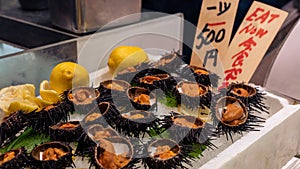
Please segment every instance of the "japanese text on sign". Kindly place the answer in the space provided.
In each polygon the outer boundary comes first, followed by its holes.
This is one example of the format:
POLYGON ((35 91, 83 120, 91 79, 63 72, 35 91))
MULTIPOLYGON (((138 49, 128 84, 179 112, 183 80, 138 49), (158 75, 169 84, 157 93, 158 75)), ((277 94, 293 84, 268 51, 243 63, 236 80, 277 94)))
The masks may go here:
POLYGON ((205 65, 207 68, 216 67, 218 66, 218 56, 222 57, 225 56, 228 46, 234 22, 236 11, 237 11, 238 1, 234 0, 204 0, 202 4, 201 11, 199 19, 193 48, 193 52, 191 60, 191 65, 205 65))

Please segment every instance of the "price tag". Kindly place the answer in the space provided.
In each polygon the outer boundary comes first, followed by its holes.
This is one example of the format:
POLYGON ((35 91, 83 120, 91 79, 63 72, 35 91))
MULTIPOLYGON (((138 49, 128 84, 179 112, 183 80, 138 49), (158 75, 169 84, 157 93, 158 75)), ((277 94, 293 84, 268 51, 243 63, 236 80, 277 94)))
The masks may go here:
POLYGON ((248 82, 252 76, 261 60, 272 42, 288 14, 287 12, 281 10, 259 2, 254 1, 232 41, 228 49, 226 56, 221 58, 224 70, 224 81, 223 85, 225 86, 229 83, 239 81, 248 82))
POLYGON ((200 66, 205 65, 205 67, 211 71, 216 67, 220 67, 221 65, 218 60, 221 60, 217 57, 225 57, 228 47, 237 10, 238 6, 239 0, 203 0, 200 14, 198 22, 197 29, 194 41, 193 52, 191 58, 191 65, 195 65, 200 66))

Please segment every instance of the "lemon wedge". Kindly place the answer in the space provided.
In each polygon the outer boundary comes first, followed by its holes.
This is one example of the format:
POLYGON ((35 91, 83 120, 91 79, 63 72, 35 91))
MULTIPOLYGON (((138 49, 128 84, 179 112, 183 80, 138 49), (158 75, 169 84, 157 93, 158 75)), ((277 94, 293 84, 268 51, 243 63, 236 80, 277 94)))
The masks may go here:
POLYGON ((114 74, 115 74, 129 67, 137 65, 148 60, 148 56, 145 51, 141 48, 136 46, 120 46, 115 48, 114 48, 112 52, 111 52, 107 63, 111 73, 114 74))
POLYGON ((42 100, 42 99, 36 97, 35 94, 35 86, 32 84, 24 84, 22 85, 12 86, 1 89, 0 94, 0 108, 5 114, 7 116, 16 111, 21 110, 28 113, 33 111, 34 110, 39 110, 47 105, 51 104, 50 103, 42 100))
POLYGON ((46 80, 45 80, 40 83, 40 92, 39 90, 41 98, 45 101, 53 103, 57 103, 57 102, 61 101, 61 99, 58 92, 52 89, 51 88, 49 82, 46 80))
POLYGON ((11 103, 16 101, 17 102, 21 100, 25 100, 26 97, 31 96, 35 96, 35 89, 34 85, 30 84, 23 84, 25 85, 12 86, 1 89, 0 94, 0 108, 8 115, 13 112, 8 111, 11 103))
POLYGON ((15 112, 21 110, 27 113, 34 111, 39 109, 39 106, 34 104, 29 101, 23 100, 19 100, 17 101, 13 101, 9 104, 8 111, 11 112, 15 112))

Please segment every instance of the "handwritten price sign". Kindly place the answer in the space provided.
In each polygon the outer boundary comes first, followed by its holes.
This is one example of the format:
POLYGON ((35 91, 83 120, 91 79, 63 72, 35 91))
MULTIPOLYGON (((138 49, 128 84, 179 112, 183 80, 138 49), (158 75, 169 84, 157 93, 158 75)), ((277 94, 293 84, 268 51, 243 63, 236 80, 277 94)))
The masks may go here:
POLYGON ((245 18, 238 30, 231 43, 227 52, 226 57, 222 57, 221 60, 225 71, 224 86, 231 82, 240 81, 248 82, 252 76, 254 72, 267 50, 284 21, 287 17, 288 13, 273 7, 264 4, 259 2, 254 1, 245 18))
POLYGON ((203 0, 201 10, 200 16, 198 22, 196 34, 194 41, 193 52, 191 59, 191 65, 196 65, 200 66, 204 65, 212 71, 213 68, 219 66, 218 57, 225 57, 228 47, 235 18, 236 13, 239 1, 237 0, 203 0))

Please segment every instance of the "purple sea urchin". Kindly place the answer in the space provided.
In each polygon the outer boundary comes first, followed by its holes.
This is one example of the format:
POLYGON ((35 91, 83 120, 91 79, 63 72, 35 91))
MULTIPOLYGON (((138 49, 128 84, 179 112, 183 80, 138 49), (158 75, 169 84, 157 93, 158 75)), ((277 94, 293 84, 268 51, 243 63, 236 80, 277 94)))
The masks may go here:
POLYGON ((98 102, 114 102, 115 99, 118 99, 123 96, 123 97, 127 97, 126 96, 125 92, 126 94, 127 89, 131 87, 131 85, 127 82, 123 80, 108 80, 101 82, 99 87, 98 88, 101 94, 98 102))
POLYGON ((172 140, 168 139, 159 139, 152 141, 147 147, 147 157, 142 159, 144 164, 145 168, 156 169, 176 169, 178 168, 183 169, 187 169, 187 166, 182 163, 184 163, 190 166, 190 162, 188 154, 189 150, 190 149, 185 149, 188 148, 184 146, 180 146, 179 144, 172 140))
POLYGON ((31 168, 36 169, 63 169, 67 167, 71 167, 75 165, 74 164, 72 160, 72 151, 71 147, 63 143, 59 142, 49 142, 40 145, 34 148, 31 153, 31 157, 32 161, 31 164, 31 168))
POLYGON ((72 110, 72 106, 68 104, 65 102, 61 102, 61 103, 50 105, 42 109, 41 111, 37 112, 32 112, 26 115, 30 122, 30 126, 36 131, 40 132, 44 132, 48 133, 49 129, 49 125, 50 126, 54 125, 62 121, 68 121, 69 117, 69 114, 72 110))
POLYGON ((259 113, 266 112, 264 113, 268 113, 268 107, 265 105, 264 100, 265 100, 264 95, 258 88, 256 88, 244 83, 233 83, 229 85, 227 95, 235 97, 239 99, 248 107, 250 112, 255 111, 259 113))
POLYGON ((115 137, 111 138, 107 138, 99 140, 100 141, 99 145, 95 148, 94 160, 93 164, 94 163, 97 169, 109 169, 113 168, 118 169, 129 169, 133 168, 136 162, 137 161, 133 160, 134 150, 132 144, 126 139, 122 137, 115 137))
POLYGON ((210 124, 197 117, 188 115, 180 115, 176 113, 171 113, 171 115, 165 116, 163 122, 164 120, 163 125, 164 127, 169 129, 170 134, 172 138, 178 142, 181 142, 185 144, 198 143, 205 145, 212 148, 215 145, 212 145, 210 141, 210 137, 213 136, 213 126, 210 124))
POLYGON ((0 125, 0 146, 2 147, 9 142, 15 138, 16 138, 16 135, 27 127, 29 126, 29 122, 22 111, 17 111, 7 118, 2 121, 0 125))
POLYGON ((76 112, 82 114, 87 114, 96 104, 97 106, 97 100, 100 96, 100 92, 96 89, 88 87, 78 87, 68 91, 67 94, 66 98, 69 104, 73 105, 76 112))
POLYGON ((116 128, 119 132, 131 137, 131 136, 138 137, 143 137, 146 132, 153 129, 157 130, 160 124, 160 119, 159 119, 152 113, 147 111, 139 110, 134 110, 127 113, 122 113, 117 120, 117 124, 116 128))
MULTIPOLYGON (((140 87, 132 87, 127 90, 127 95, 133 107, 128 107, 127 110, 135 110, 133 109, 142 110, 149 110, 156 109, 157 103, 156 96, 147 89, 140 87)), ((124 107, 127 107, 129 105, 124 105, 124 107)), ((126 101, 125 103, 127 103, 126 101)))
POLYGON ((257 116, 250 114, 247 110, 246 106, 238 99, 230 96, 225 96, 227 97, 222 97, 215 102, 217 103, 213 103, 212 114, 212 116, 214 124, 219 132, 224 132, 225 134, 228 139, 228 135, 232 140, 232 135, 233 133, 237 133, 241 134, 245 131, 249 131, 258 130, 254 127, 260 126, 256 123, 263 122, 264 122, 263 119, 257 116))
POLYGON ((199 84, 195 82, 183 81, 182 81, 177 84, 175 93, 178 103, 185 106, 190 109, 203 108, 210 108, 211 100, 212 95, 210 90, 206 86, 199 84))
POLYGON ((80 121, 72 121, 68 122, 65 122, 59 123, 56 125, 50 126, 50 135, 51 139, 55 141, 72 142, 78 141, 79 137, 82 135, 83 131, 83 130, 79 122, 80 121))
POLYGON ((11 150, 5 153, 0 156, 0 168, 3 169, 10 169, 15 168, 22 169, 28 166, 29 164, 29 160, 26 154, 26 150, 24 148, 21 148, 17 149, 11 150))

